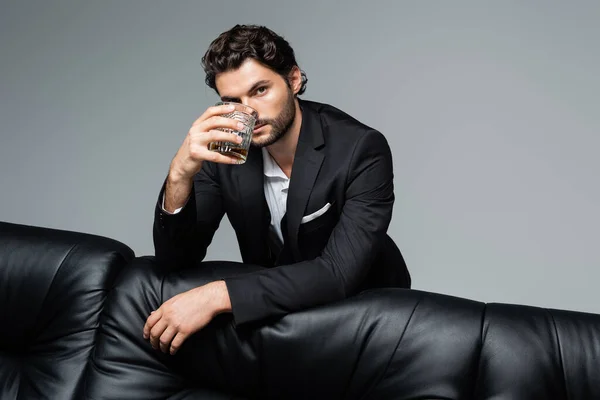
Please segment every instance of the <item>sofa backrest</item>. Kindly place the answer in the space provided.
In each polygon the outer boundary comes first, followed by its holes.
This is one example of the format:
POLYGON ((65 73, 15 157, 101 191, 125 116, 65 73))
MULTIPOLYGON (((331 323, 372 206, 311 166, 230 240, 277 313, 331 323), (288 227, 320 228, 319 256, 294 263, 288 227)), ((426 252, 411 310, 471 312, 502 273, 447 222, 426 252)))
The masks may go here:
POLYGON ((189 341, 175 358, 157 353, 141 337, 141 328, 148 313, 175 294, 215 279, 215 272, 232 264, 215 262, 205 268, 182 271, 165 278, 152 257, 136 258, 130 248, 116 241, 98 236, 0 222, 0 398, 6 400, 37 398, 62 399, 95 398, 152 398, 205 396, 205 390, 232 392, 258 398, 396 399, 543 400, 600 399, 600 380, 596 377, 600 364, 600 315, 507 304, 491 304, 416 290, 394 289, 371 290, 343 301, 294 313, 261 326, 234 326, 229 315, 223 315, 189 341), (118 283, 107 304, 112 306, 100 321, 105 299, 114 282, 118 283), (88 393, 83 390, 86 367, 89 378, 88 393), (116 276, 128 264, 127 273, 116 276), (148 390, 159 386, 163 391, 148 390))
POLYGON ((600 399, 600 380, 597 373, 600 368, 600 315, 569 311, 505 304, 487 304, 482 334, 482 346, 475 400, 510 399, 551 399, 555 400, 592 399, 600 399))
POLYGON ((375 289, 339 303, 288 316, 261 330, 260 375, 269 394, 268 398, 296 399, 309 398, 317 398, 340 399, 468 399, 473 391, 479 354, 481 318, 485 304, 474 301, 412 290, 394 289, 375 289))
POLYGON ((76 398, 94 345, 104 300, 115 276, 125 264, 134 257, 133 251, 123 244, 107 238, 86 234, 0 222, 0 396, 3 400, 45 398, 66 400, 76 398))
MULTIPOLYGON (((221 315, 196 335, 189 337, 175 357, 152 349, 141 337, 141 328, 150 312, 176 294, 204 284, 236 269, 235 263, 207 262, 201 267, 181 270, 165 276, 152 257, 135 259, 120 277, 107 303, 106 316, 99 338, 88 385, 89 399, 162 399, 205 398, 204 390, 220 392, 209 398, 221 398, 296 399, 502 400, 583 400, 600 399, 600 380, 596 377, 600 364, 600 315, 505 304, 489 304, 446 295, 407 289, 382 289, 370 290, 345 300, 286 315, 263 323, 236 326, 228 314, 221 315)), ((240 272, 248 267, 240 264, 240 272)))

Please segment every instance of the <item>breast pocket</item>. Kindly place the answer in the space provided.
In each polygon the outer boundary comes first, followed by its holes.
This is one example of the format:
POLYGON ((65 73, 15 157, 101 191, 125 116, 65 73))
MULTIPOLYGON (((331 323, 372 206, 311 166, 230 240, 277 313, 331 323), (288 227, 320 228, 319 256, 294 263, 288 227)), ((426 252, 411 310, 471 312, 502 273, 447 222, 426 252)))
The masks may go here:
POLYGON ((313 232, 323 227, 334 224, 336 219, 336 215, 334 207, 335 202, 331 203, 328 203, 318 210, 303 217, 300 226, 300 233, 304 233, 304 234, 313 232))

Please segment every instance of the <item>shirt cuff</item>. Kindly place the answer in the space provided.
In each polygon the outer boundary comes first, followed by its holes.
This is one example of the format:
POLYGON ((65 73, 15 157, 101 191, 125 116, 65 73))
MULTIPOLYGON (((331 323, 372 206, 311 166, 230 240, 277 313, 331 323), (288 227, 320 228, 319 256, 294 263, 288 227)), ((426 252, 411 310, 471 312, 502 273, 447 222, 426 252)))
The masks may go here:
MULTIPOLYGON (((178 208, 172 212, 170 212, 166 210, 164 205, 165 203, 165 196, 163 192, 161 208, 163 212, 170 215, 174 215, 179 213, 183 208, 183 207, 178 208)), ((187 199, 186 202, 184 205, 184 207, 187 203, 187 199)), ((188 199, 189 201, 189 198, 188 199)))

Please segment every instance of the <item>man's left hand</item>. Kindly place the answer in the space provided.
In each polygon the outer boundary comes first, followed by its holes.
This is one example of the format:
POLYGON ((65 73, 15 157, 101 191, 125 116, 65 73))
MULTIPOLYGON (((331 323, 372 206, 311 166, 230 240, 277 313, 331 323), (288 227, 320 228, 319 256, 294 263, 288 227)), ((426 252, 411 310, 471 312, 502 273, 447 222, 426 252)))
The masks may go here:
POLYGON ((204 327, 218 314, 231 311, 231 305, 225 281, 215 281, 179 294, 171 298, 150 314, 143 329, 143 337, 150 340, 152 347, 171 354, 175 354, 187 338, 204 327))

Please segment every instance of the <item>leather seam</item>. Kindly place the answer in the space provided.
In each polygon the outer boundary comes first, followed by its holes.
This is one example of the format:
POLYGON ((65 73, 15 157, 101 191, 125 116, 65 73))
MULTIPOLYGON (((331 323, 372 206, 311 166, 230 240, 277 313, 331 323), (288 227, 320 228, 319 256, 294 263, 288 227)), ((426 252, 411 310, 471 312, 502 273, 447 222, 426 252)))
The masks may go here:
POLYGON ((555 336, 558 347, 558 357, 562 374, 565 394, 568 400, 572 397, 569 394, 567 382, 567 378, 565 374, 565 370, 563 362, 562 352, 562 348, 556 324, 554 317, 550 311, 547 308, 546 311, 550 317, 553 325, 554 331, 555 336))
MULTIPOLYGON (((97 319, 97 324, 94 329, 94 337, 92 345, 86 364, 82 378, 75 391, 77 393, 83 392, 83 395, 87 395, 88 389, 88 381, 91 367, 97 370, 96 359, 97 355, 96 354, 101 333, 102 325, 104 324, 106 305, 109 295, 112 291, 117 277, 122 270, 115 271, 117 268, 112 267, 109 274, 106 274, 111 277, 107 279, 107 287, 100 291, 105 292, 97 319)), ((115 259, 110 261, 107 265, 112 266, 119 262, 125 265, 129 262, 126 255, 119 251, 113 251, 115 259)), ((88 396, 86 399, 95 400, 88 396)))
POLYGON ((364 399, 368 399, 369 394, 382 382, 385 377, 393 359, 394 355, 395 355, 400 344, 410 324, 415 313, 423 298, 423 294, 421 294, 414 307, 400 336, 388 361, 386 366, 383 371, 379 380, 368 390, 365 393, 361 398, 364 399))
POLYGON ((477 398, 477 394, 480 386, 481 368, 482 368, 481 364, 483 356, 483 351, 485 339, 487 335, 487 329, 485 324, 488 308, 488 304, 484 304, 483 309, 481 314, 480 329, 480 334, 478 346, 478 354, 476 355, 477 359, 475 363, 474 362, 475 369, 473 387, 473 398, 477 398))
MULTIPOLYGON (((59 264, 59 265, 54 274, 51 281, 47 291, 41 304, 40 311, 41 312, 45 305, 48 299, 48 297, 55 283, 57 275, 59 275, 60 271, 62 268, 65 262, 69 257, 73 251, 79 244, 77 243, 72 245, 63 257, 59 264)), ((39 319, 39 313, 36 317, 36 319, 39 319)))
MULTIPOLYGON (((377 328, 372 327, 368 328, 365 334, 361 344, 360 349, 355 360, 354 361, 354 365, 351 372, 349 381, 345 389, 341 398, 345 399, 348 398, 348 393, 351 387, 352 380, 356 374, 359 364, 359 359, 365 354, 365 350, 367 343, 371 338, 373 331, 377 328)), ((360 323, 360 327, 356 331, 362 331, 365 324, 365 318, 363 318, 360 323)))

